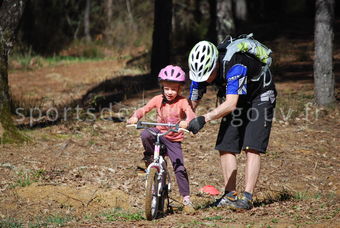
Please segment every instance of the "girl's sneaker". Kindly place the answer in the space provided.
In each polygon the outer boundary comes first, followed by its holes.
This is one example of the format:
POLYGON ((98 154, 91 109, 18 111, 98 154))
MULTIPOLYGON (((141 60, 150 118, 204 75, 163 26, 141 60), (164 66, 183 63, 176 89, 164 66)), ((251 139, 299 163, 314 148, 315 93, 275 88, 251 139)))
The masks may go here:
POLYGON ((195 212, 195 210, 189 196, 185 196, 183 199, 183 205, 184 203, 183 211, 187 214, 191 214, 195 212))
POLYGON ((140 175, 144 175, 147 173, 145 172, 148 166, 152 163, 152 159, 151 156, 144 156, 143 159, 140 160, 137 165, 137 174, 140 175))

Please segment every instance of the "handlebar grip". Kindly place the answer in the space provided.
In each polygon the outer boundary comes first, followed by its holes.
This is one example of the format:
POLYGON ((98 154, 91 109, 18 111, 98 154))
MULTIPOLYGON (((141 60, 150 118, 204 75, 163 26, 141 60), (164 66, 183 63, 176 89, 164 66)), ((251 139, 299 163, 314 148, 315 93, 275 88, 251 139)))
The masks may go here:
POLYGON ((139 124, 128 124, 130 125, 126 125, 126 127, 135 127, 137 129, 142 129, 146 128, 144 127, 139 124))
POLYGON ((182 131, 189 133, 190 131, 184 128, 179 128, 178 130, 179 132, 182 131))

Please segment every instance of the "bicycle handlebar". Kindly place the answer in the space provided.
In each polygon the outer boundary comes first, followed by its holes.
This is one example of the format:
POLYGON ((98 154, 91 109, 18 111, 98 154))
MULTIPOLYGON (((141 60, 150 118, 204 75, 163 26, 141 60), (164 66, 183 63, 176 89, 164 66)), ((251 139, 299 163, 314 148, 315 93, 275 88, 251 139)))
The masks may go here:
POLYGON ((168 127, 171 129, 161 134, 164 135, 165 135, 172 131, 177 133, 181 131, 188 132, 190 132, 186 129, 182 128, 180 128, 178 124, 164 123, 158 123, 146 122, 140 121, 142 122, 137 122, 137 124, 131 124, 126 126, 128 127, 132 127, 132 126, 136 128, 137 129, 145 129, 149 128, 145 126, 163 126, 168 127))

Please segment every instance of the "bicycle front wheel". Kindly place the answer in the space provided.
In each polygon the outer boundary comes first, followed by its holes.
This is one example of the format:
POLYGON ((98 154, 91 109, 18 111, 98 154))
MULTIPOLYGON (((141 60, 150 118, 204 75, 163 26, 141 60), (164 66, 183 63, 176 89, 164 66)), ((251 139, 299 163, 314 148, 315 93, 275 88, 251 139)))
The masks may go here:
POLYGON ((159 201, 158 193, 159 187, 158 175, 158 171, 155 167, 151 167, 147 179, 146 187, 145 206, 145 212, 146 218, 147 220, 151 220, 157 217, 159 201))

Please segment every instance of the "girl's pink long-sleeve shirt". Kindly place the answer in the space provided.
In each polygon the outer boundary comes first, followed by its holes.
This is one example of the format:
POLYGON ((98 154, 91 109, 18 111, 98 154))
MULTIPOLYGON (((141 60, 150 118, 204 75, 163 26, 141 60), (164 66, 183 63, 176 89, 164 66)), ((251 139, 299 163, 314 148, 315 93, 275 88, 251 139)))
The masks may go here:
MULTIPOLYGON (((188 123, 196 116, 188 102, 187 99, 181 96, 177 96, 174 101, 162 104, 163 99, 163 95, 157 95, 150 100, 145 106, 135 111, 133 117, 140 119, 147 113, 156 107, 157 113, 157 122, 162 123, 166 123, 177 124, 184 119, 188 123)), ((184 138, 184 133, 182 132, 174 133, 176 132, 171 132, 164 137, 170 140, 176 142, 182 141, 184 138)), ((156 127, 162 132, 168 131, 168 127, 158 126, 156 127)))

